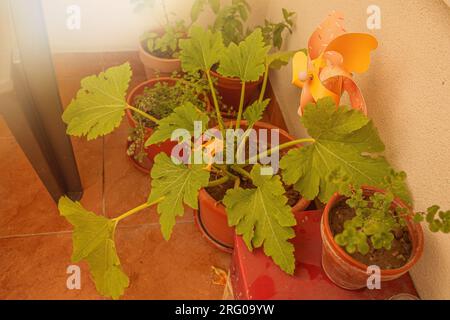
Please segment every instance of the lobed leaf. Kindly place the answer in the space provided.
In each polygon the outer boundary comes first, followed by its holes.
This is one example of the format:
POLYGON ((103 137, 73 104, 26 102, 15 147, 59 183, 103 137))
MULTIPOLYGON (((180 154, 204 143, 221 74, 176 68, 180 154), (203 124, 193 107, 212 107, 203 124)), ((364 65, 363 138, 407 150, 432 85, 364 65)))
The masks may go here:
POLYGON ((246 109, 243 115, 244 119, 248 121, 248 126, 247 126, 249 129, 253 127, 255 123, 261 120, 265 111, 267 107, 270 102, 270 98, 265 100, 260 102, 261 101, 256 101, 246 109))
POLYGON ((67 130, 67 134, 79 137, 87 136, 88 141, 110 133, 120 125, 127 106, 126 95, 132 74, 130 65, 128 62, 122 65, 110 68, 96 76, 95 75, 84 78, 81 82, 81 88, 78 92, 76 97, 70 104, 65 111, 62 117, 63 121, 68 125, 67 130))
POLYGON ((193 26, 190 31, 190 39, 182 39, 178 42, 181 49, 180 55, 183 71, 190 73, 194 73, 200 71, 209 71, 212 67, 214 65, 219 62, 221 52, 224 50, 223 39, 221 33, 214 33, 210 30, 206 30, 198 26, 193 26))
POLYGON ((273 54, 267 56, 266 60, 266 64, 269 68, 274 69, 279 69, 282 67, 287 65, 295 54, 297 52, 293 51, 288 51, 284 52, 277 52, 273 54))
POLYGON ((153 202, 159 199, 164 198, 158 205, 157 211, 160 216, 161 229, 165 239, 169 241, 176 217, 184 215, 184 203, 193 209, 198 209, 198 193, 200 189, 207 186, 209 182, 210 173, 201 165, 195 165, 187 166, 182 164, 178 165, 174 164, 169 156, 163 153, 155 157, 154 165, 151 172, 152 182, 152 187, 148 202, 153 202))
POLYGON ((180 129, 184 129, 188 131, 192 134, 194 133, 194 122, 198 121, 202 121, 202 132, 205 131, 209 121, 209 117, 205 114, 198 110, 193 104, 189 102, 185 102, 182 106, 175 108, 173 113, 158 122, 158 126, 146 142, 145 145, 147 147, 151 145, 163 142, 170 139, 174 130, 180 129))
POLYGON ((84 209, 80 203, 71 201, 68 197, 62 197, 59 202, 58 207, 60 214, 66 218, 74 227, 73 238, 73 250, 72 261, 76 263, 81 261, 86 260, 98 291, 104 296, 118 299, 129 285, 129 280, 126 274, 122 270, 119 258, 116 251, 114 240, 115 222, 104 217, 95 214, 84 209))
POLYGON ((294 245, 287 240, 294 238, 295 235, 292 227, 296 225, 296 221, 290 207, 287 204, 287 197, 284 195, 285 191, 279 176, 260 176, 261 166, 255 165, 250 173, 256 189, 246 189, 240 188, 228 190, 223 200, 228 216, 228 222, 230 226, 235 226, 237 235, 242 235, 249 250, 263 246, 265 254, 271 257, 278 266, 284 271, 289 274, 293 274, 295 269, 294 245))
POLYGON ((238 45, 232 43, 221 53, 220 60, 220 65, 217 71, 224 76, 238 78, 243 82, 257 81, 264 74, 265 68, 265 59, 270 47, 265 46, 264 39, 262 35, 261 29, 257 29, 252 33, 243 41, 238 45))
MULTIPOLYGON (((326 203, 333 194, 338 191, 338 186, 328 178, 337 168, 348 178, 350 183, 354 188, 358 188, 362 185, 369 185, 379 187, 384 184, 384 178, 390 174, 392 169, 384 157, 377 155, 385 149, 372 122, 360 112, 343 107, 337 107, 331 99, 326 98, 318 101, 317 105, 310 104, 306 108, 302 121, 310 136, 316 140, 314 144, 298 149, 291 150, 280 162, 284 181, 289 184, 293 184, 295 189, 301 193, 303 197, 313 200, 317 195, 321 201, 326 203)), ((407 185, 403 183, 397 186, 397 195, 404 198, 409 196, 407 185)))

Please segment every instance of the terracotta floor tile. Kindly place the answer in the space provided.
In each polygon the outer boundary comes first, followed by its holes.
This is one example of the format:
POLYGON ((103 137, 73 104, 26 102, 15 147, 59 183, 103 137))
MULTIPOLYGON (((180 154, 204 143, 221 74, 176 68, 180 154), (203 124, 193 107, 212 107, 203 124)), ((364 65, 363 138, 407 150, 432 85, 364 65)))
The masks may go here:
MULTIPOLYGON (((0 237, 4 237, 14 235, 44 233, 70 230, 70 225, 60 216, 56 206, 46 189, 13 136, 9 138, 0 139, 0 170, 1 174, 0 187, 0 197, 1 201, 0 210, 0 237)), ((83 185, 85 189, 81 203, 91 210, 101 213, 102 203, 102 167, 103 155, 102 144, 88 143, 74 139, 74 149, 83 185)), ((9 129, 4 127, 4 123, 0 123, 0 131, 10 135, 9 129)))
POLYGON ((225 287, 212 284, 212 266, 227 270, 230 264, 231 256, 218 250, 203 239, 194 223, 178 223, 175 227, 172 237, 169 242, 164 241, 158 227, 144 227, 132 229, 119 229, 116 236, 118 251, 125 272, 129 275, 131 283, 123 299, 221 299, 225 287))
POLYGON ((127 51, 125 52, 110 52, 104 53, 103 58, 104 68, 106 69, 110 67, 120 65, 126 62, 129 62, 132 68, 134 78, 135 77, 145 77, 145 72, 143 64, 140 60, 139 55, 137 51, 127 51))
POLYGON ((103 59, 103 53, 87 52, 89 53, 58 53, 53 55, 53 62, 57 78, 74 77, 79 77, 81 78, 92 74, 96 74, 102 71, 104 66, 103 59))
POLYGON ((3 139, 0 143, 0 170, 1 174, 0 187, 0 237, 19 234, 26 234, 46 232, 54 232, 64 230, 69 230, 69 225, 60 217, 55 204, 48 193, 26 157, 14 139, 3 139))
MULTIPOLYGON (((115 217, 146 202, 150 191, 150 176, 139 171, 133 166, 126 154, 126 143, 128 135, 129 127, 126 121, 123 121, 121 126, 113 133, 105 137, 105 189, 104 194, 106 215, 110 217, 115 217)), ((156 223, 158 219, 156 212, 154 208, 150 208, 129 218, 123 222, 127 225, 136 225, 152 223, 156 223)))
POLYGON ((81 87, 81 77, 67 77, 65 78, 61 78, 57 80, 58 84, 59 92, 63 109, 67 108, 70 103, 75 96, 76 98, 76 94, 81 87))
MULTIPOLYGON (((12 134, 9 129, 7 125, 5 120, 1 114, 0 117, 0 139, 12 139, 13 138, 12 134)), ((1 144, 1 140, 0 141, 1 144)))
POLYGON ((89 277, 86 264, 80 264, 81 272, 81 290, 68 290, 66 286, 67 277, 66 270, 71 264, 70 259, 72 251, 72 245, 71 234, 63 235, 39 236, 5 239, 0 240, 0 299, 56 299, 60 300, 67 299, 101 299, 89 277))
POLYGON ((72 143, 78 168, 80 175, 84 192, 81 202, 86 208, 99 214, 103 214, 103 137, 93 141, 88 141, 84 138, 72 138, 72 143))
MULTIPOLYGON (((186 223, 176 225, 171 241, 167 242, 163 240, 158 227, 118 228, 116 236, 118 252, 124 271, 130 276, 130 286, 126 291, 123 299, 221 299, 224 287, 212 284, 212 266, 227 270, 230 263, 230 255, 221 252, 212 246, 203 239, 193 223, 186 223)), ((81 290, 70 290, 66 289, 67 267, 72 264, 70 260, 72 248, 71 234, 61 234, 63 235, 37 236, 22 238, 0 239, 0 299, 99 299, 85 263, 79 264, 81 271, 81 290)))
MULTIPOLYGON (((105 211, 108 216, 115 217, 146 202, 150 192, 151 181, 149 175, 141 172, 135 168, 126 154, 126 145, 129 129, 128 123, 124 120, 121 126, 113 133, 105 137, 105 191, 104 195, 105 201, 105 211)), ((124 221, 125 225, 136 225, 157 223, 159 218, 154 207, 140 212, 124 221)), ((177 222, 189 221, 193 221, 193 211, 187 208, 184 216, 177 219, 177 222)))

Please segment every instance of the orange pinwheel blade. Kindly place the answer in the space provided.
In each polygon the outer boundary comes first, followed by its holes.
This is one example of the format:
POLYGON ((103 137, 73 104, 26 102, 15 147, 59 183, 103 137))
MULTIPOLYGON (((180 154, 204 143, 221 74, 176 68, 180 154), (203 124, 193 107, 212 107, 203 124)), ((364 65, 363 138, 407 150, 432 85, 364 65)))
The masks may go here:
POLYGON ((370 56, 371 51, 376 49, 378 45, 377 39, 368 34, 358 33, 348 33, 341 35, 332 41, 331 41, 325 51, 334 51, 340 53, 343 58, 343 68, 348 72, 364 73, 369 67, 371 59, 370 56))
POLYGON ((310 58, 313 60, 319 57, 325 50, 329 43, 337 37, 345 33, 344 24, 344 18, 343 14, 337 11, 332 11, 329 15, 319 26, 311 36, 309 40, 308 47, 310 58))

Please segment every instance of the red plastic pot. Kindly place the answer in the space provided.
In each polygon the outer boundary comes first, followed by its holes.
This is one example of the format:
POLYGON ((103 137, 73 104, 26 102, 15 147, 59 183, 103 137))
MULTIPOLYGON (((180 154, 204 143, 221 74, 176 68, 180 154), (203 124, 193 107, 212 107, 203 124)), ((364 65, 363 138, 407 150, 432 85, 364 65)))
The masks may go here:
MULTIPOLYGON (((205 237, 213 244, 224 251, 229 252, 233 251, 235 235, 234 227, 230 227, 228 224, 228 220, 225 208, 222 204, 217 202, 204 188, 199 193, 199 210, 195 215, 197 225, 205 237)), ((272 125, 263 122, 259 122, 253 127, 256 129, 265 129, 272 130, 276 129, 280 130, 280 144, 296 140, 286 132, 272 125)), ((310 202, 308 200, 301 198, 297 204, 291 210, 295 213, 303 211, 309 206, 310 202)), ((244 130, 247 125, 246 121, 241 121, 241 126, 244 130)))
MULTIPOLYGON (((140 59, 144 66, 147 79, 152 79, 157 75, 161 77, 169 77, 175 72, 181 72, 181 63, 180 59, 172 59, 160 58, 156 56, 149 53, 144 47, 144 42, 140 42, 139 47, 139 55, 140 59)), ((164 30, 159 28, 158 30, 152 31, 162 35, 164 30)))
MULTIPOLYGON (((233 78, 225 77, 216 72, 211 70, 211 74, 213 77, 218 79, 216 87, 218 91, 222 98, 222 103, 228 106, 232 106, 236 110, 238 109, 240 101, 241 94, 242 84, 241 80, 237 78, 233 78)), ((258 81, 246 83, 244 101, 244 106, 246 106, 253 102, 258 96, 263 77, 261 77, 258 81)), ((222 110, 225 112, 228 110, 222 110)))
MULTIPOLYGON (((321 222, 321 234, 323 243, 322 250, 322 266, 329 279, 339 286, 345 289, 354 290, 361 289, 367 287, 368 273, 367 274, 368 266, 356 260, 346 253, 346 251, 335 242, 329 223, 329 215, 332 208, 344 197, 336 193, 325 207, 321 222)), ((411 219, 407 219, 407 224, 413 247, 411 256, 408 262, 402 267, 397 269, 381 270, 381 282, 394 280, 400 277, 406 273, 415 265, 422 255, 424 243, 422 230, 420 224, 414 223, 411 219)), ((364 187, 364 193, 368 196, 376 192, 382 193, 385 191, 370 187, 364 187)), ((393 203, 394 207, 399 206, 411 210, 401 200, 397 199, 393 203)))
MULTIPOLYGON (((149 164, 151 165, 156 155, 163 152, 170 156, 173 148, 178 144, 169 140, 157 145, 152 145, 146 148, 147 158, 145 161, 148 165, 146 166, 139 164, 133 159, 132 160, 137 168, 142 171, 146 173, 150 172, 149 164)), ((158 83, 163 82, 167 83, 171 86, 175 85, 177 80, 170 78, 158 78, 149 80, 140 84, 131 91, 127 98, 127 102, 129 105, 133 105, 135 98, 143 93, 145 88, 150 88, 154 86, 158 83)), ((136 128, 137 124, 136 120, 133 118, 131 110, 127 109, 126 111, 126 115, 129 123, 132 128, 136 128)), ((149 128, 145 128, 145 141, 153 134, 153 129, 149 128)))

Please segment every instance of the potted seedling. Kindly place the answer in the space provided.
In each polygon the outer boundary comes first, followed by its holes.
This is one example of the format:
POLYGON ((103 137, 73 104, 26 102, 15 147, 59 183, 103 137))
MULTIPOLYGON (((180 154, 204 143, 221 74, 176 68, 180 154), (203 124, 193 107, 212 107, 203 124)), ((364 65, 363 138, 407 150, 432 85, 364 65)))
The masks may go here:
MULTIPOLYGON (((251 12, 251 7, 246 0, 233 0, 229 5, 220 6, 220 1, 216 1, 196 0, 192 8, 191 14, 193 18, 197 17, 207 4, 209 2, 211 8, 215 15, 215 20, 210 27, 213 32, 218 32, 222 33, 225 46, 236 45, 242 42, 254 29, 261 29, 264 39, 265 44, 270 47, 280 50, 283 43, 283 37, 286 32, 291 33, 295 23, 294 21, 295 13, 282 8, 283 20, 276 23, 266 20, 263 25, 259 25, 252 28, 247 27, 247 21, 251 12)), ((212 76, 217 79, 217 89, 222 97, 222 102, 221 109, 224 115, 229 118, 235 118, 237 113, 240 100, 241 88, 241 82, 239 78, 233 77, 227 74, 222 73, 219 65, 214 65, 211 71, 212 76)), ((244 104, 247 105, 256 100, 263 78, 246 83, 246 91, 244 95, 244 104)))
POLYGON ((387 178, 386 189, 381 189, 365 186, 360 189, 354 189, 346 182, 346 178, 335 175, 332 179, 341 186, 339 192, 332 197, 325 208, 321 223, 321 233, 323 241, 322 260, 324 270, 331 280, 341 287, 348 289, 358 289, 366 287, 369 267, 380 269, 381 281, 390 281, 398 278, 410 270, 420 258, 424 247, 422 230, 419 223, 426 220, 432 232, 450 233, 450 211, 443 211, 436 205, 429 208, 426 213, 422 212, 414 213, 409 205, 402 200, 394 197, 395 182, 404 180, 406 173, 393 173, 387 178))
POLYGON ((127 154, 138 169, 146 173, 149 172, 155 156, 162 151, 169 155, 176 144, 175 142, 167 141, 146 147, 143 145, 152 134, 157 125, 157 121, 167 117, 173 112, 175 108, 189 102, 202 111, 210 111, 210 103, 206 93, 208 86, 207 82, 197 75, 187 74, 169 77, 151 79, 144 82, 135 87, 130 93, 127 98, 127 104, 134 107, 141 112, 126 110, 127 119, 131 127, 128 139, 127 154))
POLYGON ((164 21, 163 25, 157 28, 144 32, 140 38, 139 47, 139 56, 145 68, 147 79, 151 79, 156 76, 169 77, 175 72, 181 72, 181 63, 179 59, 179 40, 186 37, 189 26, 187 26, 184 20, 180 19, 173 21, 169 18, 169 14, 165 0, 132 0, 130 1, 133 6, 136 13, 148 7, 153 8, 156 1, 158 2, 163 13, 164 21))

